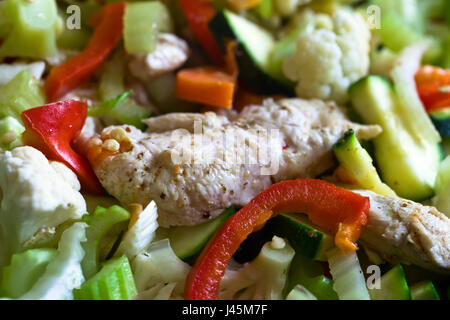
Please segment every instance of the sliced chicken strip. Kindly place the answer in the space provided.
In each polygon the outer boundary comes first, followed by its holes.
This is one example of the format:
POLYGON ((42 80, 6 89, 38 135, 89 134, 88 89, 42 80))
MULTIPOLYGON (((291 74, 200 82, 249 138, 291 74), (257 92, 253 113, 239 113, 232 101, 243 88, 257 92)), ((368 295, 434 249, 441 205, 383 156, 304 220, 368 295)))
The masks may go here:
POLYGON ((414 264, 430 270, 442 273, 450 273, 450 219, 433 207, 424 205, 400 198, 385 197, 366 190, 351 190, 369 198, 371 206, 368 225, 363 229, 360 240, 363 245, 376 252, 384 259, 392 263, 414 264))
POLYGON ((350 122, 344 112, 333 103, 316 100, 286 99, 275 102, 270 99, 265 101, 263 106, 247 106, 234 120, 211 112, 203 114, 172 114, 152 118, 145 121, 149 129, 144 133, 131 126, 111 127, 104 129, 101 139, 93 139, 89 158, 99 179, 106 190, 123 204, 138 203, 145 205, 154 199, 158 207, 159 223, 163 226, 199 224, 218 215, 230 205, 242 206, 273 183, 287 179, 315 177, 335 165, 331 147, 352 127, 361 139, 371 139, 382 131, 378 126, 365 126, 350 122), (109 139, 116 139, 120 144, 120 150, 105 151, 102 147, 109 139), (239 142, 238 147, 230 144, 239 142))

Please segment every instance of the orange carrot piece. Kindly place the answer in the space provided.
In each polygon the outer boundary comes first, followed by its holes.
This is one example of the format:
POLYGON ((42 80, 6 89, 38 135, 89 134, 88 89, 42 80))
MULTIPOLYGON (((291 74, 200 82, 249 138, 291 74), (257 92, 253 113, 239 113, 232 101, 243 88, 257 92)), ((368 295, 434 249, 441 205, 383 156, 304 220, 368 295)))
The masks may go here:
POLYGON ((236 78, 232 75, 213 67, 199 67, 197 68, 181 70, 177 75, 176 90, 176 94, 178 98, 191 102, 202 103, 207 105, 229 109, 232 109, 236 78))

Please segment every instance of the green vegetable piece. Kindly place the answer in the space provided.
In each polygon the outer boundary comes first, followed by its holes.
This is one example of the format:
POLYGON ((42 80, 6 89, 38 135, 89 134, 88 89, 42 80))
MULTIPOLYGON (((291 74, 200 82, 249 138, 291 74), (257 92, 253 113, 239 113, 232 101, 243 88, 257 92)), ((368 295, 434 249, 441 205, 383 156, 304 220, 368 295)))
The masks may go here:
POLYGON ((12 256, 10 265, 4 268, 2 272, 1 295, 4 296, 15 299, 20 297, 32 288, 32 287, 44 272, 50 261, 55 257, 57 250, 52 248, 46 248, 44 249, 31 249, 21 253, 15 254, 12 256))
POLYGON ((99 253, 101 240, 112 227, 121 222, 127 221, 130 217, 129 212, 120 206, 115 205, 108 208, 101 207, 97 207, 93 215, 87 215, 83 216, 83 221, 89 224, 89 226, 86 231, 86 235, 87 241, 82 245, 85 251, 85 255, 81 263, 84 276, 87 280, 98 271, 100 262, 100 254, 99 253))
POLYGON ((380 287, 378 290, 377 288, 369 289, 369 292, 372 300, 411 300, 411 292, 406 281, 405 274, 403 268, 400 264, 390 270, 380 278, 380 287))
POLYGON ((25 129, 19 121, 12 117, 9 116, 0 120, 0 148, 6 150, 10 150, 14 148, 22 145, 20 137, 22 133, 23 133, 25 129))
POLYGON ((322 274, 324 271, 320 264, 309 259, 300 254, 296 254, 292 261, 289 272, 287 285, 285 289, 285 292, 289 293, 295 286, 299 284, 303 286, 319 300, 338 300, 338 297, 333 288, 333 281, 322 274))
POLYGON ((20 114, 24 111, 30 108, 40 106, 45 104, 45 96, 37 81, 30 74, 27 70, 24 70, 19 73, 8 83, 4 86, 0 87, 0 118, 11 116, 21 122, 20 114))
POLYGON ((56 0, 37 0, 33 1, 19 0, 6 0, 6 4, 3 10, 7 15, 10 25, 9 29, 0 47, 0 57, 46 58, 56 56, 57 54, 56 38, 58 18, 56 0))
POLYGON ((101 270, 91 278, 81 285, 80 289, 74 289, 74 296, 75 300, 130 300, 134 298, 137 293, 135 282, 133 276, 129 262, 126 256, 122 256, 122 257, 109 260, 105 263, 101 270))
POLYGON ((273 15, 274 11, 274 5, 273 0, 262 0, 259 5, 255 8, 256 12, 262 17, 268 19, 266 18, 270 18, 273 15))
POLYGON ((146 53, 153 52, 156 47, 158 32, 173 32, 173 24, 169 12, 163 3, 154 1, 155 2, 143 2, 129 3, 127 6, 124 17, 124 45, 127 52, 131 54, 136 53, 146 53))
POLYGON ((146 126, 142 122, 143 119, 150 117, 151 113, 148 109, 142 106, 136 104, 133 100, 129 98, 131 91, 128 91, 116 97, 116 98, 104 101, 100 106, 96 107, 90 108, 88 114, 95 117, 100 117, 104 116, 113 118, 123 124, 127 124, 135 126, 137 128, 142 129, 146 126))
POLYGON ((291 291, 286 298, 286 300, 317 300, 317 298, 312 294, 304 287, 300 285, 298 285, 291 290, 291 291))
POLYGON ((450 217, 450 199, 449 195, 450 185, 450 158, 448 155, 446 158, 440 165, 435 185, 435 189, 436 195, 432 198, 432 203, 439 211, 445 214, 450 217))
POLYGON ((373 164, 373 161, 368 152, 360 144, 353 130, 351 128, 340 141, 333 146, 334 153, 341 166, 351 177, 351 179, 356 181, 362 188, 371 190, 376 193, 387 196, 395 196, 395 192, 382 182, 373 164))
POLYGON ((412 300, 440 300, 440 297, 432 282, 430 281, 422 281, 410 287, 411 292, 412 300))
MULTIPOLYGON (((220 215, 216 218, 210 221, 194 226, 186 226, 172 227, 168 229, 159 228, 158 233, 163 234, 170 240, 170 245, 177 256, 183 260, 187 260, 200 252, 207 242, 217 230, 230 216, 236 212, 235 208, 232 206, 228 208, 220 215)), ((163 238, 160 235, 159 238, 163 238)))

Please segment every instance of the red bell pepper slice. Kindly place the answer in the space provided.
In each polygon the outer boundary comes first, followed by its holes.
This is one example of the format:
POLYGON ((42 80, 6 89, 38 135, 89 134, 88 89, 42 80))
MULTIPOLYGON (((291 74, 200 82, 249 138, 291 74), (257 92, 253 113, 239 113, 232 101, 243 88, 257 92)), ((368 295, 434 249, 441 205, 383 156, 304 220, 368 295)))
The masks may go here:
POLYGON ((219 285, 229 261, 242 242, 246 239, 249 234, 261 228, 274 215, 281 212, 302 212, 307 214, 312 222, 335 234, 335 242, 338 247, 345 252, 357 250, 356 242, 359 237, 362 227, 367 224, 370 202, 368 198, 344 189, 339 188, 325 181, 310 179, 299 179, 295 180, 285 181, 273 185, 258 195, 237 213, 228 219, 210 240, 197 259, 188 276, 185 287, 185 300, 197 300, 218 299, 219 285))
POLYGON ((49 101, 55 101, 87 81, 97 69, 106 59, 119 42, 122 36, 123 26, 123 17, 126 5, 125 2, 108 4, 102 8, 99 13, 94 14, 94 33, 88 45, 83 51, 73 58, 64 63, 53 68, 50 73, 45 82, 45 92, 49 101))
POLYGON ((450 107, 450 91, 443 90, 444 87, 450 87, 450 70, 447 70, 431 66, 424 66, 419 69, 415 77, 418 93, 428 112, 446 107, 450 107))
POLYGON ((75 172, 84 190, 96 194, 102 194, 102 188, 100 183, 87 160, 82 156, 74 151, 71 146, 72 141, 77 138, 83 127, 87 116, 87 112, 88 108, 85 102, 73 100, 66 100, 68 101, 59 102, 29 109, 23 112, 21 116, 26 129, 22 136, 24 144, 32 146, 44 153, 48 159, 62 162, 75 172))
POLYGON ((208 25, 217 12, 209 0, 180 0, 180 3, 190 27, 195 36, 210 58, 218 65, 223 65, 224 59, 221 51, 208 25))

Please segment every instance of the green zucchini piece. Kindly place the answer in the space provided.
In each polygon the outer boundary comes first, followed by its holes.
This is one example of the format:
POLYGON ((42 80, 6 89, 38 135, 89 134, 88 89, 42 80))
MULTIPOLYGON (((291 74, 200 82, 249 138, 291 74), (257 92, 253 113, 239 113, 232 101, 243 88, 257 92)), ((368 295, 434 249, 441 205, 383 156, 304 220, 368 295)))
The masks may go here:
POLYGON ((450 108, 446 108, 439 110, 430 112, 429 114, 431 119, 437 130, 438 130, 442 137, 450 137, 450 108))
POLYGON ((349 90, 351 101, 354 108, 366 124, 378 124, 383 128, 383 132, 373 140, 375 151, 375 156, 383 181, 396 192, 397 196, 417 201, 427 199, 433 195, 435 180, 441 159, 441 152, 438 144, 428 143, 424 139, 422 143, 417 143, 414 133, 409 132, 407 123, 410 119, 399 108, 396 93, 389 79, 378 76, 367 76, 352 85, 349 90))
POLYGON ((287 283, 285 289, 285 293, 289 293, 297 285, 302 285, 318 299, 321 300, 338 300, 338 297, 333 288, 334 282, 330 279, 323 275, 324 271, 322 265, 300 254, 296 254, 293 259, 290 266, 287 283))
POLYGON ((410 287, 411 292, 412 300, 440 300, 440 297, 437 291, 432 282, 433 281, 422 281, 410 287))
POLYGON ((136 296, 137 292, 135 283, 129 262, 126 256, 122 256, 122 257, 109 260, 105 263, 101 270, 91 278, 82 284, 79 289, 74 289, 74 296, 75 300, 131 300, 136 296))
POLYGON ((358 186, 367 189, 384 196, 396 196, 394 191, 381 181, 376 169, 373 165, 373 161, 369 154, 361 145, 356 137, 354 132, 351 128, 340 141, 338 141, 333 147, 333 151, 343 170, 356 182, 358 186))
POLYGON ((227 40, 238 40, 238 53, 236 57, 240 71, 240 75, 247 86, 255 92, 263 94, 275 94, 279 93, 292 94, 294 89, 291 83, 287 83, 285 78, 271 72, 270 64, 271 54, 275 46, 275 40, 271 33, 254 23, 241 16, 227 10, 222 10, 210 21, 209 26, 222 50, 225 52, 225 44, 227 40))
POLYGON ((309 219, 303 214, 289 214, 280 214, 269 220, 265 228, 270 232, 282 238, 287 238, 289 242, 296 252, 303 255, 308 258, 320 261, 327 261, 326 254, 325 254, 327 250, 334 246, 334 241, 333 237, 309 221, 309 219))
POLYGON ((411 292, 408 286, 403 268, 399 263, 393 268, 383 275, 380 280, 380 289, 368 289, 372 300, 412 300, 411 292))
POLYGON ((227 219, 236 212, 235 206, 231 206, 224 211, 221 215, 210 221, 194 226, 182 226, 167 228, 160 227, 157 231, 157 238, 161 239, 165 237, 169 239, 171 248, 178 257, 183 260, 186 260, 198 254, 203 248, 207 242, 227 219))

